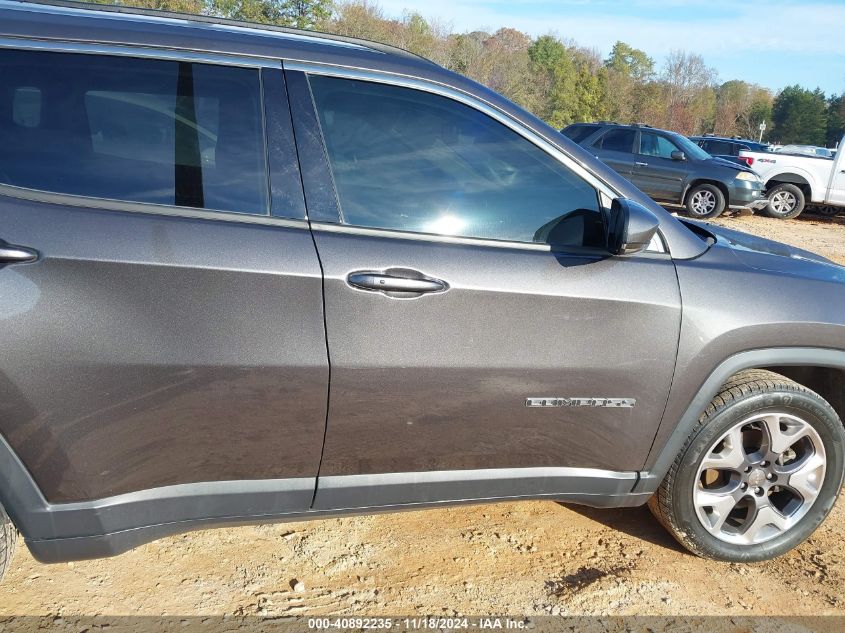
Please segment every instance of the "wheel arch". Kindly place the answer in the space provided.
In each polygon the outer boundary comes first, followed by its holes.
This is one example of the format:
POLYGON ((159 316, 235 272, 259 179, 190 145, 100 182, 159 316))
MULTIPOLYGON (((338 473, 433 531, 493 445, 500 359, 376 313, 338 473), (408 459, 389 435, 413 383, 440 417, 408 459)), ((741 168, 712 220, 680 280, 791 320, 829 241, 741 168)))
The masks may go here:
POLYGON ((766 369, 783 375, 816 392, 828 401, 840 417, 845 421, 845 350, 794 347, 790 348, 768 348, 745 351, 727 358, 714 368, 703 380, 700 387, 680 418, 663 446, 653 446, 645 467, 632 491, 640 493, 654 493, 704 410, 726 382, 737 373, 751 369, 766 369))
POLYGON ((792 184, 798 186, 804 194, 807 201, 811 201, 814 186, 810 178, 801 174, 793 172, 784 172, 769 177, 765 184, 765 191, 767 192, 778 185, 783 184, 792 184))
POLYGON ((681 200, 681 204, 686 204, 688 196, 693 189, 699 185, 704 184, 709 184, 718 188, 722 193, 725 199, 726 209, 730 204, 730 196, 728 188, 726 184, 718 180, 703 178, 697 178, 690 181, 684 190, 681 200))
POLYGON ((761 367, 761 369, 766 369, 782 375, 817 393, 831 405, 843 422, 845 422, 845 367, 832 367, 813 365, 776 365, 761 367))

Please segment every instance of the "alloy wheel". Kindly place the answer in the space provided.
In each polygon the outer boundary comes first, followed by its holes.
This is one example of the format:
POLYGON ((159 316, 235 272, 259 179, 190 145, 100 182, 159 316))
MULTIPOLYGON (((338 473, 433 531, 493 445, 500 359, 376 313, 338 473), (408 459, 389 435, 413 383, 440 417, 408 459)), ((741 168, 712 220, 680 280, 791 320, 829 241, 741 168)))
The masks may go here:
POLYGON ((707 451, 699 467, 693 492, 693 502, 699 521, 710 534, 723 541, 735 544, 756 544, 770 540, 787 531, 804 517, 818 497, 825 477, 826 459, 823 443, 817 431, 806 421, 794 415, 783 412, 770 412, 745 419, 724 433, 707 451))
POLYGON ((705 215, 711 213, 715 208, 717 203, 716 196, 711 191, 703 190, 693 194, 691 201, 691 207, 694 214, 701 215, 705 215))
POLYGON ((777 191, 770 199, 771 208, 777 213, 782 214, 786 214, 792 211, 795 207, 797 203, 797 199, 793 194, 788 191, 777 191))

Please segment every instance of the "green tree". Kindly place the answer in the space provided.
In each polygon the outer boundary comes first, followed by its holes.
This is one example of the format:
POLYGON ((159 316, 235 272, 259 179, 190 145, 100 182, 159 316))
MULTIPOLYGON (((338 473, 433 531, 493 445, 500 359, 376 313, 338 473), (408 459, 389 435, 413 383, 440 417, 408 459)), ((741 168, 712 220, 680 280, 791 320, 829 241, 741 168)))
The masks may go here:
POLYGON ((539 69, 550 71, 567 62, 567 50, 565 45, 557 38, 551 35, 545 35, 536 39, 531 45, 528 50, 529 57, 532 63, 539 69))
POLYGON ((823 145, 826 140, 828 128, 827 103, 823 92, 819 89, 812 91, 803 88, 798 85, 793 85, 782 90, 774 100, 772 115, 774 126, 772 137, 782 144, 796 143, 816 145, 823 145))
POLYGON ((111 0, 89 0, 95 3, 109 5, 118 5, 149 9, 161 10, 185 13, 201 14, 206 12, 206 5, 204 0, 123 0, 119 1, 111 0))
POLYGON ((840 142, 845 132, 845 92, 841 95, 837 96, 831 96, 828 103, 827 146, 833 147, 840 142))
POLYGON ((605 105, 609 118, 621 122, 632 122, 641 120, 636 113, 644 109, 644 104, 637 101, 647 96, 647 92, 640 89, 643 85, 651 81, 654 75, 654 61, 642 51, 634 48, 623 42, 617 41, 608 57, 604 62, 605 73, 604 77, 606 98, 605 105))
POLYGON ((111 4, 197 14, 213 15, 219 17, 306 29, 313 28, 328 19, 334 6, 331 0, 92 0, 101 4, 111 4))
POLYGON ((559 128, 574 122, 597 120, 607 116, 606 98, 607 90, 607 76, 598 59, 591 51, 566 45, 554 36, 546 35, 536 39, 528 49, 531 73, 538 87, 536 112, 550 124, 559 128))
POLYGON ((332 5, 330 0, 208 0, 208 13, 228 18, 298 28, 313 28, 330 16, 332 5))
POLYGON ((654 61, 643 51, 632 47, 621 41, 617 41, 614 46, 604 64, 607 69, 631 79, 636 82, 640 83, 649 81, 654 76, 654 61))

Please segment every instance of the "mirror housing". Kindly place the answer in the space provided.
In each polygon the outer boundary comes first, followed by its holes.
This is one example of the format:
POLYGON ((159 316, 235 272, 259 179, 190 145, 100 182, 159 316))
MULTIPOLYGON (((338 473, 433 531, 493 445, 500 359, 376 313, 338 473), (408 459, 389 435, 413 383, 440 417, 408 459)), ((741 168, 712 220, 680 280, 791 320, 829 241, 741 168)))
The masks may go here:
POLYGON ((659 225, 659 220, 652 212, 638 202, 624 198, 617 198, 612 201, 608 226, 608 250, 615 255, 628 255, 640 252, 646 249, 657 232, 659 225))
POLYGON ((682 151, 676 150, 671 152, 670 158, 675 161, 687 161, 686 154, 682 151))

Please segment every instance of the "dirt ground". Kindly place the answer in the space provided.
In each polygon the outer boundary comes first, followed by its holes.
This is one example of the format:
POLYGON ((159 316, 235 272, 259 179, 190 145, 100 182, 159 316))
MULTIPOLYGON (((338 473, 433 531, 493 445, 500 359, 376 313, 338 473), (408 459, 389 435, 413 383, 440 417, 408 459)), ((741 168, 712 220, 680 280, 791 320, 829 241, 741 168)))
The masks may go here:
MULTIPOLYGON (((22 543, 0 593, 0 616, 34 614, 65 619, 80 615, 316 615, 325 614, 390 615, 422 614, 711 615, 845 615, 845 502, 840 502, 823 526, 798 549, 777 560, 763 564, 739 565, 706 561, 685 553, 644 509, 597 510, 548 502, 525 502, 416 511, 406 513, 204 531, 164 539, 111 559, 47 566, 35 563, 22 543)), ((825 220, 807 216, 790 222, 755 217, 720 218, 720 224, 802 246, 845 264, 845 218, 825 220)))

